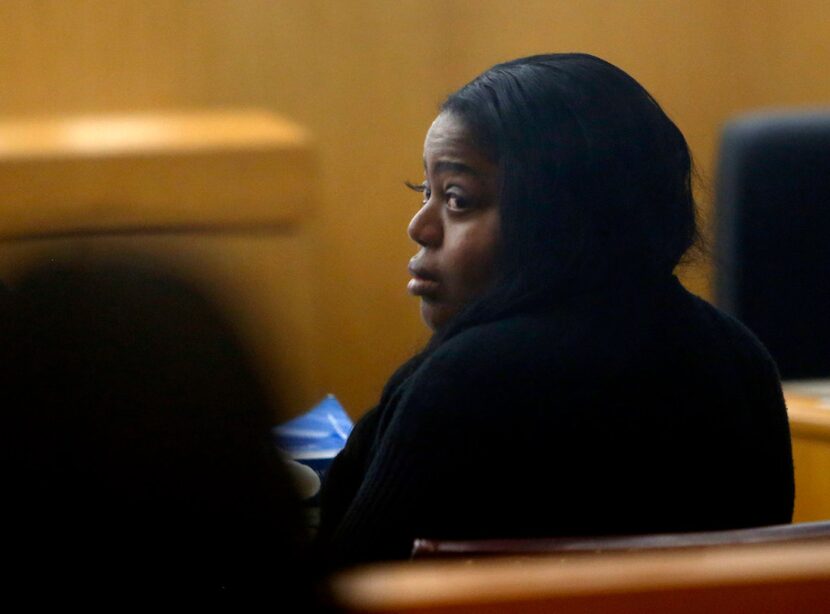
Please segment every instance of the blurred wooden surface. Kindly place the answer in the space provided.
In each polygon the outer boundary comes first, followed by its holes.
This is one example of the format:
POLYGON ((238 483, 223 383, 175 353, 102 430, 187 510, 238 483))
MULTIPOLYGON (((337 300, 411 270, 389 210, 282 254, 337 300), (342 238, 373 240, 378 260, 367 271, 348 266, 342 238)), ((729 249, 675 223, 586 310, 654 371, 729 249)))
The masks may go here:
POLYGON ((826 542, 763 546, 739 546, 688 551, 494 559, 386 564, 346 572, 334 580, 335 593, 350 612, 457 614, 488 613, 629 614, 653 612, 664 614, 687 614, 707 612, 722 614, 781 614, 795 612, 824 612, 830 602, 830 545, 826 542))
MULTIPOLYGON (((822 0, 727 2, 720 0, 525 0, 281 0, 5 0, 0 3, 0 115, 8 117, 160 111, 173 109, 262 107, 276 110, 306 126, 315 136, 320 171, 313 187, 320 206, 309 227, 318 255, 320 330, 328 349, 318 360, 325 389, 338 394, 355 417, 375 402, 389 373, 427 339, 414 301, 406 295, 406 263, 415 248, 406 235, 406 224, 417 207, 419 197, 403 189, 403 180, 420 180, 423 136, 443 97, 493 63, 532 53, 581 50, 597 54, 625 68, 657 97, 689 139, 703 179, 702 200, 706 206, 720 124, 731 114, 759 106, 828 103, 830 83, 825 74, 830 58, 830 4, 822 0)), ((684 271, 684 281, 705 294, 709 288, 706 265, 684 271)))
POLYGON ((811 541, 826 540, 830 545, 830 521, 783 524, 730 530, 675 533, 659 533, 639 535, 621 535, 603 536, 466 540, 415 539, 411 559, 470 559, 491 556, 514 556, 592 554, 619 552, 639 552, 665 550, 695 549, 753 544, 794 543, 800 541, 811 541))
POLYGON ((296 126, 269 113, 253 111, 203 112, 92 116, 88 117, 52 117, 0 122, 0 238, 57 236, 81 233, 143 231, 154 229, 248 227, 259 231, 275 224, 292 225, 307 219, 311 196, 312 160, 307 136, 296 126))
POLYGON ((263 373, 288 414, 304 411, 323 396, 317 367, 320 349, 314 280, 316 271, 308 241, 308 222, 314 206, 314 165, 309 140, 302 129, 268 112, 225 111, 88 117, 53 117, 40 120, 0 123, 0 274, 10 281, 26 267, 44 258, 78 260, 146 255, 197 281, 229 311, 243 336, 259 358, 263 373))
POLYGON ((830 519, 830 405, 820 397, 788 392, 786 396, 792 436, 796 483, 796 494, 794 522, 802 522, 830 519))
POLYGON ((830 399, 821 397, 817 395, 810 395, 802 393, 786 392, 785 394, 793 437, 804 439, 809 439, 830 444, 830 399))

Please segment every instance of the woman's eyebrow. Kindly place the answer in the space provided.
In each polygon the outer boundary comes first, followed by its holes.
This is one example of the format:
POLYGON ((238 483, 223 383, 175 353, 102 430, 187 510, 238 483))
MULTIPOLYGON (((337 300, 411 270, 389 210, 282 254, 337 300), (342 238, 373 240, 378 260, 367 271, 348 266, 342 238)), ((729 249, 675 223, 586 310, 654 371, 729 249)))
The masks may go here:
POLYGON ((477 177, 481 175, 481 173, 466 164, 459 162, 447 160, 440 160, 433 166, 433 173, 437 174, 441 173, 450 172, 461 174, 465 174, 477 177))

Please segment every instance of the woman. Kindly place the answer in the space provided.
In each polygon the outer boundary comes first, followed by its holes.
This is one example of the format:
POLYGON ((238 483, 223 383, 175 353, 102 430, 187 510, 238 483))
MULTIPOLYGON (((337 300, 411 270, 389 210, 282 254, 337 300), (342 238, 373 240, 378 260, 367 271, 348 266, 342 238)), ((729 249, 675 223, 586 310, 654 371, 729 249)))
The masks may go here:
POLYGON ((587 54, 558 54, 525 58, 493 67, 449 97, 425 138, 422 204, 408 232, 420 248, 410 263, 409 291, 420 298, 422 317, 435 333, 427 349, 393 374, 378 405, 361 420, 330 472, 324 492, 321 536, 336 564, 407 557, 414 537, 449 538, 541 537, 723 529, 789 522, 793 504, 792 460, 786 411, 775 364, 756 338, 740 324, 686 291, 672 271, 697 238, 689 151, 681 133, 639 83, 614 66, 587 54))

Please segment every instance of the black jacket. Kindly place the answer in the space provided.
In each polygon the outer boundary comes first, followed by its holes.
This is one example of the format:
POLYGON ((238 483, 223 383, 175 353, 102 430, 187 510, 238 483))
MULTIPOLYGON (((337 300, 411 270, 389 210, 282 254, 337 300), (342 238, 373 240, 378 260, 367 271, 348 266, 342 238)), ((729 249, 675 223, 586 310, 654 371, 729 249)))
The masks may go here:
POLYGON ((744 326, 686 291, 674 277, 645 289, 593 293, 563 301, 542 313, 521 315, 465 330, 442 345, 424 360, 403 366, 389 382, 379 405, 364 416, 331 469, 323 491, 320 539, 334 565, 343 565, 372 560, 406 558, 416 537, 465 539, 620 534, 730 529, 791 521, 794 493, 793 468, 787 415, 776 367, 766 350, 744 326))

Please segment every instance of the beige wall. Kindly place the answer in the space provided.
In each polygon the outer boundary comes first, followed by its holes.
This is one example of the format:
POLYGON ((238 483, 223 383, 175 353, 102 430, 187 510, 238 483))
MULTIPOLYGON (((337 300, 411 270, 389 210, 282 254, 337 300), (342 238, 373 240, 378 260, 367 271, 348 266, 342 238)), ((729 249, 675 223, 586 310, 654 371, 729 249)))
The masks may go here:
MULTIPOLYGON (((372 403, 389 372, 426 339, 414 302, 405 295, 405 264, 413 249, 404 232, 418 199, 401 188, 403 179, 419 178, 422 136, 442 97, 492 63, 529 53, 574 50, 596 53, 628 70, 652 91, 688 137, 705 180, 711 179, 719 126, 729 116, 744 109, 781 104, 830 103, 830 4, 822 0, 773 1, 673 0, 139 0, 5 0, 0 3, 0 113, 5 115, 232 106, 267 106, 307 126, 317 138, 320 184, 308 186, 318 197, 319 208, 312 217, 321 332, 327 344, 320 365, 325 389, 335 392, 355 416, 372 403)), ((706 267, 685 275, 693 287, 708 292, 706 267)))

